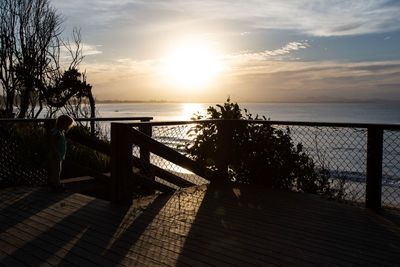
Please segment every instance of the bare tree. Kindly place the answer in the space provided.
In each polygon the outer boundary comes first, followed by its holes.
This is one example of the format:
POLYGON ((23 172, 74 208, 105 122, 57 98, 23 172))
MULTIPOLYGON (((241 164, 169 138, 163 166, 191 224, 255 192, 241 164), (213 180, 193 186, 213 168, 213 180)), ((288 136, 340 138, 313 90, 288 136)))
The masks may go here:
MULTIPOLYGON (((72 43, 62 40, 61 17, 55 9, 49 4, 49 0, 1 0, 0 7, 0 75, 3 103, 1 107, 4 113, 11 113, 15 104, 18 108, 18 118, 37 117, 46 107, 50 116, 56 111, 71 103, 70 99, 87 98, 91 104, 93 96, 91 91, 92 87, 86 82, 86 76, 78 71, 78 67, 83 59, 81 35, 79 30, 74 30, 72 43), (69 56, 68 63, 64 59, 65 55, 69 56)), ((94 101, 91 110, 94 115, 94 101)))
POLYGON ((5 113, 12 113, 14 104, 17 84, 16 76, 14 71, 16 62, 15 57, 16 40, 17 18, 16 14, 17 4, 18 3, 5 0, 0 2, 0 78, 2 90, 2 105, 5 113))

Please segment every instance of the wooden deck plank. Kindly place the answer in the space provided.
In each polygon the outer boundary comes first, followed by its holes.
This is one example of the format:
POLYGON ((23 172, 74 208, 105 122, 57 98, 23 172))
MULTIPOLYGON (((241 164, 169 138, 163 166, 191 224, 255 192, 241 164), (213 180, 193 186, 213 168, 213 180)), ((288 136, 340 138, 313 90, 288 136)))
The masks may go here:
MULTIPOLYGON (((63 261, 63 260, 69 252, 71 247, 74 247, 69 242, 65 242, 65 239, 61 237, 61 239, 59 234, 55 236, 48 236, 42 237, 40 234, 47 230, 42 230, 37 223, 34 228, 30 225, 32 221, 28 221, 23 223, 23 227, 21 230, 22 225, 19 225, 11 229, 20 231, 15 235, 21 236, 21 234, 27 236, 26 240, 32 240, 32 238, 35 238, 35 245, 29 244, 30 250, 32 247, 39 246, 45 248, 49 254, 47 257, 44 257, 45 261, 49 261, 49 257, 53 256, 53 255, 59 258, 59 262, 63 261)), ((84 250, 80 252, 72 254, 74 255, 69 255, 67 260, 72 264, 83 266, 98 266, 98 262, 92 260, 98 256, 92 253, 87 253, 87 251, 93 252, 93 250, 84 250)), ((107 259, 101 259, 101 262, 107 263, 107 259)))
MULTIPOLYGON (((329 243, 324 245, 328 245, 332 246, 332 241, 331 243, 329 239, 329 243)), ((344 253, 340 251, 342 250, 337 250, 336 253, 344 253)), ((204 226, 205 224, 205 228, 207 223, 205 222, 204 226)), ((247 238, 249 238, 248 235, 247 238)), ((302 233, 301 231, 300 234, 302 233)), ((367 239, 366 241, 368 241, 367 239)), ((272 226, 273 226, 273 225, 272 224, 272 226)), ((273 231, 272 230, 272 232, 273 232, 273 231)), ((303 232, 303 234, 304 234, 304 233, 303 232)), ((276 237, 275 236, 275 238, 276 238, 276 237)), ((296 240, 297 240, 297 239, 296 238, 296 240)), ((312 244, 311 245, 312 247, 312 244)), ((253 248, 253 247, 252 246, 252 248, 253 248)))
POLYGON ((173 194, 152 196, 133 202, 130 207, 117 206, 105 201, 82 195, 69 193, 55 194, 44 188, 11 188, 0 191, 0 255, 0 264, 41 265, 129 266, 133 265, 150 266, 199 266, 203 265, 218 266, 240 266, 244 265, 273 266, 360 266, 400 266, 400 220, 393 220, 381 214, 309 195, 275 191, 260 192, 243 189, 239 197, 231 188, 219 188, 211 186, 184 189, 173 194))
MULTIPOLYGON (((157 227, 157 231, 154 232, 154 234, 158 235, 158 236, 157 240, 160 241, 160 227, 167 226, 166 228, 170 228, 171 224, 175 224, 178 222, 174 221, 168 220, 164 218, 159 218, 161 223, 157 227)), ((214 256, 214 260, 217 261, 221 261, 221 254, 217 252, 211 251, 211 254, 204 255, 205 257, 212 258, 212 256, 214 256)), ((234 262, 238 262, 242 256, 242 253, 240 253, 236 256, 240 258, 234 259, 228 258, 228 262, 225 262, 225 264, 230 264, 231 266, 234 262)), ((164 231, 162 231, 164 237, 169 234, 169 238, 171 238, 171 234, 175 234, 174 233, 170 233, 169 229, 164 231)), ((199 247, 194 246, 193 249, 193 253, 198 253, 200 247, 198 246, 199 247)), ((256 260, 255 258, 251 258, 251 262, 249 263, 256 264, 256 260)), ((248 257, 243 263, 245 264, 249 264, 248 259, 249 261, 248 257)), ((148 209, 145 216, 148 216, 148 213, 152 210, 148 209)), ((176 235, 181 238, 180 239, 184 241, 184 239, 180 236, 182 235, 176 235)), ((224 263, 222 262, 218 262, 219 266, 224 263)), ((153 235, 152 234, 152 238, 154 239, 157 237, 153 235)), ((258 262, 259 265, 262 262, 258 262)), ((155 214, 151 215, 149 216, 155 216, 153 215, 155 214)), ((199 242, 201 243, 201 239, 199 242)), ((223 251, 220 252, 223 253, 223 251)))
MULTIPOLYGON (((292 229, 289 229, 287 224, 285 222, 285 227, 278 224, 271 224, 268 226, 269 230, 268 232, 261 232, 255 233, 254 237, 261 236, 264 238, 267 237, 269 233, 273 233, 271 234, 282 232, 279 228, 282 228, 287 231, 292 229)), ((290 235, 297 234, 297 237, 293 240, 297 242, 298 238, 305 236, 307 238, 307 229, 301 229, 296 232, 293 225, 294 231, 290 235)), ((238 233, 244 233, 247 238, 252 238, 245 232, 249 229, 243 228, 237 228, 232 230, 234 230, 238 233)), ((257 219, 253 223, 256 231, 265 222, 260 223, 257 219)), ((329 240, 331 239, 327 239, 325 244, 323 243, 319 245, 329 246, 336 245, 329 240)), ((211 219, 208 218, 203 221, 205 226, 211 219)), ((365 245, 365 247, 370 246, 364 242, 360 242, 360 245, 365 245)), ((274 241, 279 237, 274 235, 271 240, 274 241)), ((317 246, 320 244, 308 244, 312 248, 313 246, 317 246)), ((337 253, 342 251, 342 247, 338 247, 337 253)), ((263 241, 255 239, 256 243, 258 244, 263 241)), ((368 237, 365 237, 364 241, 368 242, 368 237)), ((244 220, 242 219, 243 225, 247 225, 244 220)), ((332 238, 336 238, 333 232, 332 238)), ((284 236, 278 239, 286 238, 284 236)), ((292 244, 291 246, 296 246, 296 244, 292 244)), ((344 241, 352 241, 348 239, 344 241)), ((343 253, 347 253, 346 251, 343 253)), ((321 238, 324 239, 324 237, 321 238)))
MULTIPOLYGON (((28 266, 19 261, 11 257, 8 257, 8 254, 7 254, 1 250, 0 251, 0 266, 14 266, 16 267, 25 266, 23 267, 28 266)), ((0 241, 0 245, 3 246, 4 244, 4 243, 0 241)))
MULTIPOLYGON (((25 226, 32 226, 27 230, 33 232, 34 235, 37 230, 39 238, 45 238, 47 242, 51 242, 65 248, 69 247, 66 243, 70 237, 75 235, 87 227, 87 225, 83 225, 82 227, 73 227, 79 224, 75 223, 65 222, 64 221, 62 226, 60 218, 53 220, 49 219, 54 215, 50 213, 46 214, 38 215, 34 215, 30 217, 29 221, 24 221, 25 226), (47 232, 46 236, 43 237, 39 235, 42 232, 47 232), (52 230, 51 231, 52 227, 57 223, 57 228, 52 230)), ((86 241, 80 238, 82 244, 75 244, 76 246, 74 252, 75 253, 70 255, 73 256, 77 253, 82 259, 88 258, 92 261, 97 258, 99 254, 95 253, 101 253, 103 248, 99 247, 94 243, 84 242, 86 241)), ((95 262, 89 263, 96 267, 98 262, 94 261, 95 262)), ((108 257, 104 257, 103 263, 107 263, 107 259, 108 257)), ((83 265, 88 266, 88 263, 81 263, 77 265, 83 265)), ((113 262, 109 262, 108 266, 113 264, 113 262)), ((98 236, 103 236, 100 231, 98 236)), ((14 214, 9 214, 12 216, 19 216, 14 214)), ((21 213, 20 211, 17 211, 16 214, 21 213)), ((112 256, 112 254, 107 254, 107 256, 112 256)), ((24 218, 23 214, 20 218, 24 218)), ((152 259, 147 259, 148 262, 152 259)), ((76 220, 80 222, 80 219, 76 220)))
MULTIPOLYGON (((103 227, 102 229, 96 229, 98 230, 97 234, 101 234, 101 236, 108 232, 107 228, 105 228, 104 229, 104 225, 109 226, 114 222, 112 220, 104 221, 100 224, 96 217, 99 217, 99 214, 95 215, 92 211, 96 209, 96 207, 92 207, 94 208, 90 210, 87 215, 92 219, 93 219, 98 222, 97 228, 99 227, 103 227)), ((158 243, 163 242, 159 237, 157 238, 153 235, 147 237, 157 241, 158 243)), ((86 216, 83 216, 79 218, 79 222, 83 222, 85 223, 86 216)), ((179 251, 176 251, 176 253, 179 257, 179 251)), ((192 261, 192 263, 198 264, 198 262, 196 262, 192 261)), ((76 205, 80 205, 79 201, 78 203, 77 201, 76 205)), ((99 212, 104 211, 101 208, 99 212)), ((152 249, 147 247, 146 250, 152 249)), ((136 225, 140 227, 140 223, 136 225)), ((128 224, 128 221, 125 221, 126 224, 128 224)), ((181 238, 184 242, 184 238, 181 237, 181 238)), ((135 232, 135 229, 133 229, 133 232, 135 232)), ((144 237, 147 234, 143 234, 144 237)), ((101 216, 104 214, 102 213, 100 215, 101 216)), ((88 223, 92 223, 94 222, 90 222, 88 223)), ((157 245, 155 244, 153 243, 153 245, 157 245)), ((171 253, 170 251, 167 253, 171 253)), ((159 227, 163 225, 158 226, 159 227)), ((68 202, 71 203, 73 202, 68 202)), ((130 223, 132 222, 131 220, 130 223)), ((170 231, 165 231, 168 232, 170 231)))
MULTIPOLYGON (((77 221, 79 223, 83 221, 84 221, 85 218, 82 218, 86 216, 84 216, 80 217, 79 218, 77 221)), ((103 234, 100 230, 97 234, 101 234, 98 236, 103 236, 104 231, 103 234)), ((73 226, 77 225, 75 224, 70 224, 70 227, 73 226)), ((90 217, 93 218, 92 214, 89 214, 90 217)), ((49 213, 46 215, 51 216, 52 214, 50 213, 49 215, 49 213)), ((152 259, 147 259, 147 261, 148 261, 152 259)), ((68 232, 68 229, 65 230, 68 232)), ((94 223, 92 222, 91 222, 89 223, 94 223)), ((48 210, 51 208, 47 209, 48 210)), ((65 210, 64 208, 63 210, 65 210)), ((70 214, 69 212, 68 214, 70 214)), ((103 228, 102 230, 104 230, 103 228)), ((65 206, 64 207, 65 209, 65 206)))

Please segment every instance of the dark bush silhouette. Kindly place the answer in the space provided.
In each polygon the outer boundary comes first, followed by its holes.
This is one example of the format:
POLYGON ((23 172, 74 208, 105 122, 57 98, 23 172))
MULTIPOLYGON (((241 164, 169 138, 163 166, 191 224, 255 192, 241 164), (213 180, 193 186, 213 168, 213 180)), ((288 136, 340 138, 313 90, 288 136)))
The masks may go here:
MULTIPOLYGON (((46 131, 40 123, 3 123, 0 128, 0 188, 19 185, 38 185, 47 183, 47 173, 46 169, 47 165, 48 141, 48 137, 46 131)), ((71 140, 67 140, 67 151, 66 160, 75 162, 102 173, 109 172, 109 157, 103 154, 71 140)), ((96 140, 103 140, 99 132, 94 137, 87 128, 78 124, 72 131, 91 139, 96 140)), ((63 178, 89 175, 86 173, 81 173, 77 169, 66 168, 63 172, 63 178)), ((52 123, 48 123, 48 127, 52 127, 52 123)))
MULTIPOLYGON (((229 145, 225 160, 228 166, 228 176, 231 181, 242 184, 246 184, 268 186, 276 188, 329 195, 334 195, 334 190, 330 187, 329 178, 329 172, 315 171, 315 165, 312 159, 304 152, 301 144, 295 145, 291 139, 289 127, 284 131, 275 128, 268 124, 251 124, 240 121, 231 121, 232 129, 230 135, 229 145)), ((209 123, 198 124, 189 131, 190 135, 194 138, 194 142, 188 143, 185 148, 185 153, 214 171, 218 171, 218 158, 221 141, 219 135, 221 130, 214 121, 209 123)), ((237 103, 232 103, 228 97, 227 103, 207 108, 207 116, 196 115, 194 120, 205 119, 220 119, 222 127, 230 120, 266 120, 266 118, 253 117, 246 109, 243 114, 237 103)))

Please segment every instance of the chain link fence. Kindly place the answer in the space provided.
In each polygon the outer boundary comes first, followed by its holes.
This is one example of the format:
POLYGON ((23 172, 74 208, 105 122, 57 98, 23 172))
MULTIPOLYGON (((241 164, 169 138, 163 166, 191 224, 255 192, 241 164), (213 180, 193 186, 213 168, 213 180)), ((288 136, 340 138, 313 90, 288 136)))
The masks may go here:
POLYGON ((43 142, 44 142, 41 124, 36 123, 24 124, 18 125, 14 123, 0 123, 0 188, 5 187, 19 185, 38 185, 46 183, 47 179, 47 173, 45 169, 43 142))
MULTIPOLYGON (((0 119, 0 188, 23 185, 27 185, 32 186, 47 184, 47 168, 48 140, 45 129, 54 127, 55 119, 0 119)), ((68 147, 66 156, 67 160, 77 162, 86 167, 101 171, 107 172, 109 158, 105 155, 98 153, 87 147, 71 140, 67 140, 68 147)), ((90 121, 95 121, 96 127, 95 132, 99 138, 104 139, 108 138, 110 121, 149 121, 151 117, 126 117, 122 118, 115 118, 77 119, 78 123, 81 127, 74 127, 74 129, 79 131, 83 130, 90 136, 90 121)), ((80 173, 75 169, 66 167, 61 174, 65 178, 88 175, 85 173, 80 173)))
POLYGON ((327 127, 309 126, 294 126, 272 125, 280 130, 289 130, 294 145, 301 143, 307 155, 313 159, 316 171, 328 173, 330 179, 331 187, 338 192, 336 199, 342 200, 346 200, 361 204, 365 201, 366 180, 367 130, 358 128, 327 127))
MULTIPOLYGON (((315 166, 315 171, 328 173, 329 177, 330 187, 338 192, 335 198, 339 200, 347 201, 364 206, 366 191, 367 135, 368 131, 366 127, 343 127, 304 125, 285 125, 281 123, 275 125, 272 121, 271 124, 275 129, 289 132, 294 145, 301 144, 306 154, 313 159, 315 166)), ((400 131, 396 130, 384 130, 382 173, 382 207, 400 208, 400 131)), ((185 155, 183 147, 189 143, 193 143, 195 136, 189 135, 190 131, 197 123, 176 123, 176 125, 164 125, 160 122, 152 125, 152 138, 185 155)), ((151 163, 197 185, 206 184, 208 181, 158 156, 152 154, 150 158, 151 163)), ((140 150, 137 146, 134 150, 138 158, 140 150)), ((161 178, 155 177, 155 179, 163 182, 161 178)))
MULTIPOLYGON (((192 124, 162 125, 152 126, 152 138, 157 141, 185 155, 183 147, 184 146, 192 141, 194 137, 189 135, 189 130, 197 124, 193 123, 192 124)), ((209 181, 165 159, 155 154, 150 153, 150 164, 167 171, 178 177, 182 178, 184 180, 190 182, 183 185, 199 185, 208 184, 209 181)), ((173 184, 168 182, 154 174, 154 170, 144 162, 139 160, 140 156, 140 147, 133 144, 134 168, 143 175, 154 178, 157 181, 173 188, 176 189, 180 188, 179 185, 173 184)), ((133 129, 139 130, 138 126, 133 129)))
MULTIPOLYGON (((342 127, 307 125, 298 125, 268 122, 276 129, 284 131, 289 131, 294 145, 301 143, 307 155, 313 159, 316 171, 329 172, 331 187, 341 191, 339 199, 361 204, 365 204, 367 149, 367 127, 342 127)), ((0 130, 0 187, 23 184, 34 185, 46 183, 46 176, 43 146, 40 140, 42 133, 42 123, 36 123, 20 124, 17 128, 15 123, 1 123, 0 130), (37 144, 30 143, 26 140, 36 140, 37 144)), ((392 208, 400 208, 400 130, 383 130, 382 187, 382 206, 392 208)), ((187 182, 185 186, 207 184, 209 181, 150 152, 149 161, 152 167, 142 161, 139 147, 133 145, 134 170, 139 171, 147 177, 153 177, 157 181, 174 188, 180 188, 175 184, 171 183, 157 176, 155 170, 164 170, 187 182)), ((190 130, 198 124, 198 122, 186 122, 166 123, 159 122, 150 124, 152 131, 151 138, 185 155, 184 146, 193 142, 196 136, 190 134, 190 130)), ((140 124, 135 124, 138 130, 140 124)))
POLYGON ((388 207, 400 208, 400 131, 389 130, 385 130, 383 134, 383 145, 382 180, 382 205, 388 207))

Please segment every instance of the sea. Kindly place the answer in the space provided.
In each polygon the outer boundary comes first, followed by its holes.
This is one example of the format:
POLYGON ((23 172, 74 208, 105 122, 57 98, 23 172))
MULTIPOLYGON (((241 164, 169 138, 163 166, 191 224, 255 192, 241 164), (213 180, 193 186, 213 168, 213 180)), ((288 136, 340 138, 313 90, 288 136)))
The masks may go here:
MULTIPOLYGON (((332 177, 339 179, 347 177, 345 188, 348 198, 358 197, 354 201, 363 201, 365 188, 367 133, 366 129, 314 127, 290 127, 292 140, 295 145, 301 143, 308 155, 312 157, 318 166, 326 168, 330 170, 332 177)), ((240 108, 254 115, 267 118, 273 121, 339 122, 350 123, 400 124, 400 104, 387 103, 383 104, 363 103, 239 103, 240 108)), ((208 107, 212 106, 216 107, 216 103, 112 103, 108 104, 97 104, 98 117, 152 117, 154 121, 176 121, 189 120, 196 114, 206 115, 208 107)), ((382 198, 386 206, 400 206, 400 131, 384 131, 382 198)), ((183 136, 171 138, 172 134, 166 131, 157 138, 175 145, 189 140, 183 136)), ((166 163, 154 156, 151 161, 166 163)), ((185 174, 186 172, 180 168, 175 168, 175 171, 185 174)))
MULTIPOLYGON (((372 123, 387 124, 400 124, 400 104, 384 103, 379 104, 365 103, 238 103, 242 110, 247 109, 250 114, 264 116, 272 120, 293 121, 328 122, 372 123)), ((109 104, 96 104, 98 112, 101 117, 131 117, 150 116, 156 121, 190 120, 194 113, 199 113, 205 115, 208 107, 215 106, 219 103, 113 103, 109 104)))

